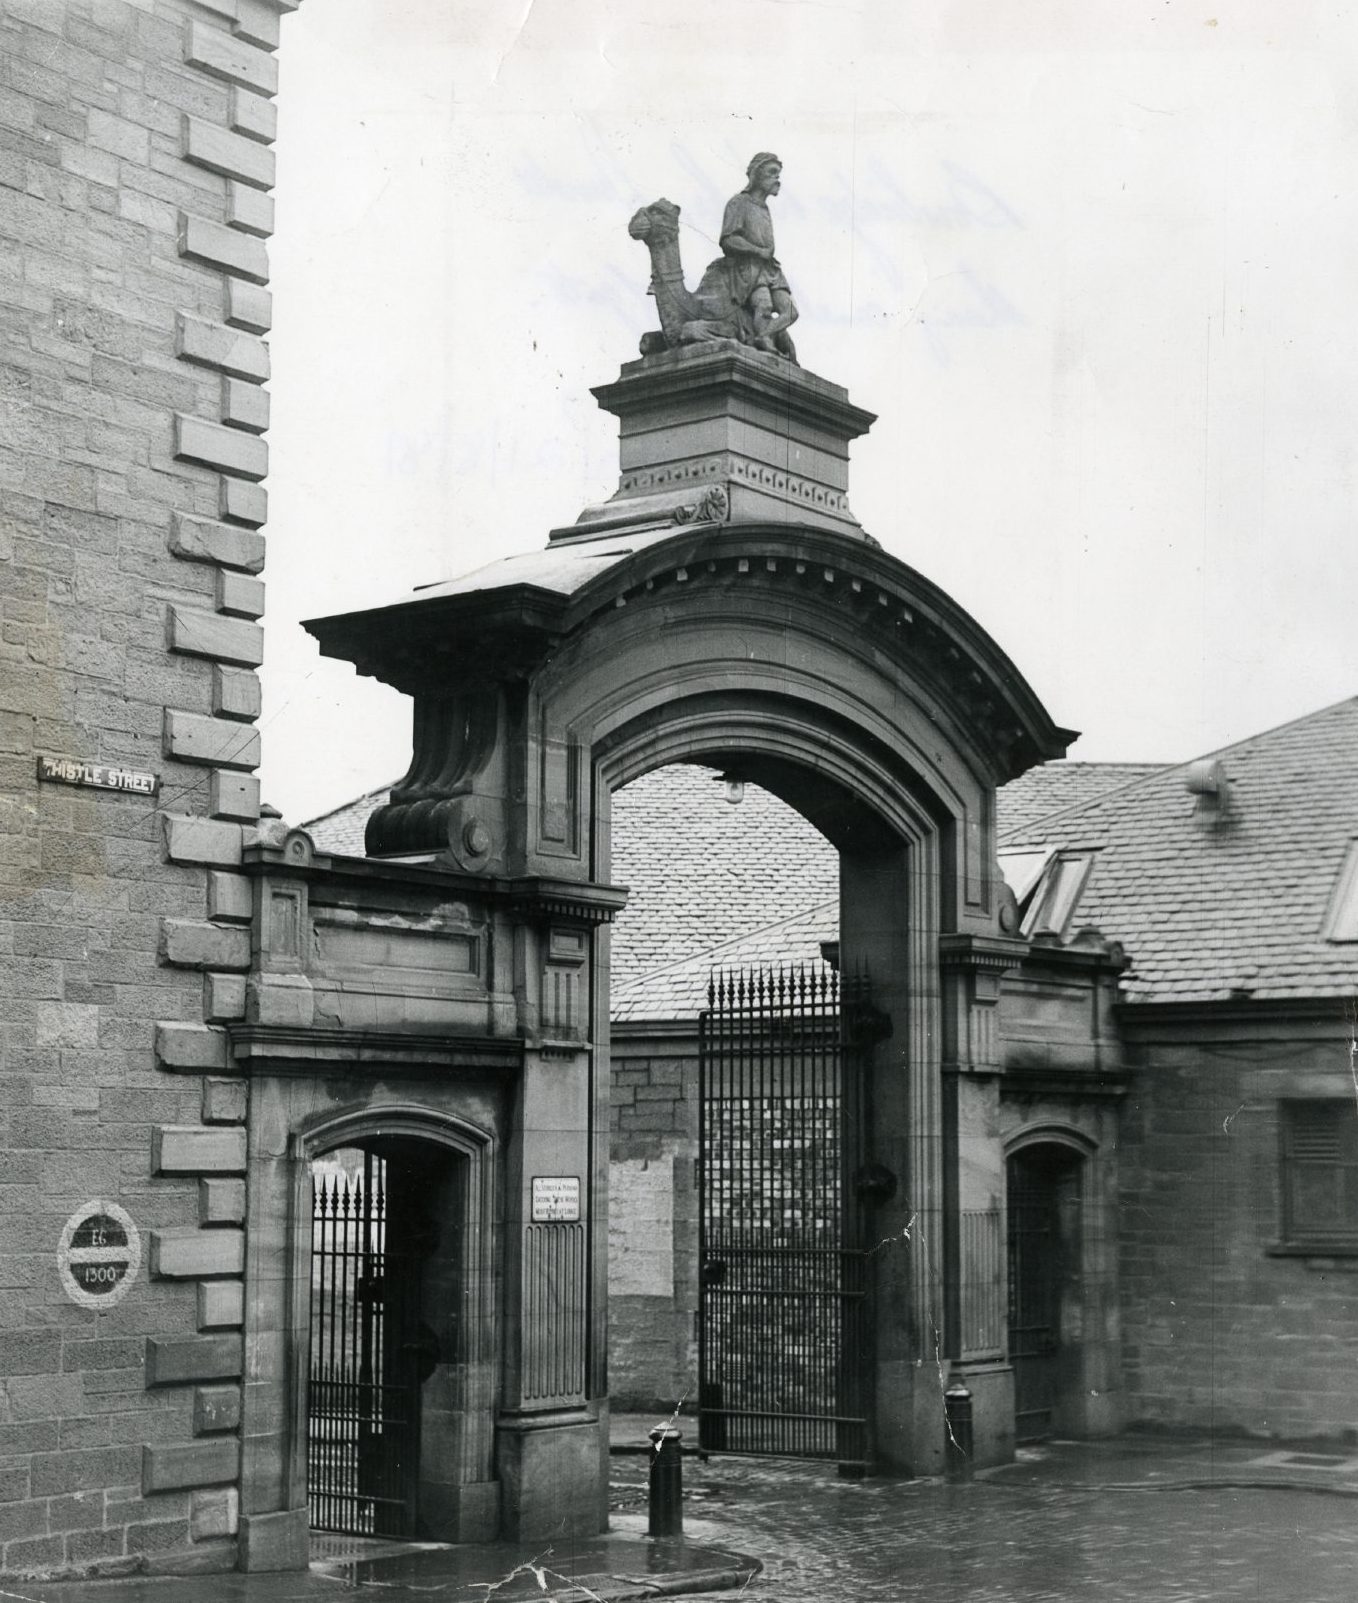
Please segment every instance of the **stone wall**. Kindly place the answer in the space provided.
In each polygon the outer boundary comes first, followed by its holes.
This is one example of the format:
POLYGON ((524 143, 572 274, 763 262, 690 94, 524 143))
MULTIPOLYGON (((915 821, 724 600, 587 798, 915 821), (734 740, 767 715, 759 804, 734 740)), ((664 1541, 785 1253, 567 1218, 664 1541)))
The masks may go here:
POLYGON ((255 821, 264 546, 269 300, 267 289, 279 16, 294 0, 12 0, 0 21, 0 816, 0 1046, 5 1084, 0 1329, 0 1567, 6 1572, 230 1567, 235 1559, 244 1189, 243 1086, 213 1077, 228 1061, 224 1022, 244 1012, 250 889, 239 873, 243 829, 255 821), (64 1293, 56 1259, 65 1221, 94 1198, 125 1208, 142 1238, 140 1273, 116 1307, 79 1306, 64 1293), (158 795, 76 787, 36 779, 40 756, 158 774, 158 795))
POLYGON ((1280 1123, 1282 1100, 1295 1097, 1352 1098, 1347 1039, 1341 1022, 1321 1027, 1300 1023, 1181 1027, 1142 1042, 1133 1093, 1124 1106, 1121 1133, 1121 1242, 1127 1405, 1130 1421, 1165 1428, 1248 1433, 1285 1439, 1358 1436, 1358 1257, 1275 1255, 1281 1234, 1280 1123))
POLYGON ((698 1071, 696 1029, 685 1036, 629 1035, 615 1028, 612 1057, 609 1271, 609 1386, 613 1408, 669 1411, 687 1397, 686 1412, 697 1407, 697 1344, 696 1340, 698 1219, 695 1180, 698 1132, 698 1071))

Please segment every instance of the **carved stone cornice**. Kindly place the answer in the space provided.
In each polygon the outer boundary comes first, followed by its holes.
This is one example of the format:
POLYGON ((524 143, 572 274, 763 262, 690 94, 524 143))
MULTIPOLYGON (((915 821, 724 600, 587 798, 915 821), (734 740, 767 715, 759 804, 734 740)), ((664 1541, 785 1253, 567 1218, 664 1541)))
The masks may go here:
POLYGON ((527 917, 540 920, 563 920, 593 926, 611 923, 624 908, 629 893, 625 887, 532 877, 496 883, 508 902, 527 917))
POLYGON ((1085 1068, 1063 1068, 1049 1064, 1006 1063, 999 1071, 1001 1095, 1005 1097, 1041 1097, 1074 1098, 1084 1101, 1096 1099, 1119 1099, 1127 1095, 1132 1079, 1132 1071, 1122 1067, 1093 1066, 1085 1068))
POLYGON ((959 971, 971 974, 999 975, 1020 966, 1029 952, 1029 942, 1009 937, 963 934, 941 935, 939 942, 939 965, 946 971, 959 971))
POLYGON ((601 408, 620 417, 704 406, 729 395, 739 396, 745 404, 774 411, 784 423, 801 422, 826 427, 846 442, 868 432, 877 415, 851 403, 845 388, 800 368, 792 367, 775 357, 752 351, 732 341, 696 346, 624 364, 618 380, 591 389, 601 408))
POLYGON ((435 1074, 445 1078, 450 1071, 513 1071, 522 1066, 524 1043, 516 1037, 459 1036, 297 1026, 234 1024, 227 1027, 235 1066, 246 1075, 265 1073, 314 1075, 323 1068, 326 1073, 355 1074, 397 1069, 406 1074, 435 1074))

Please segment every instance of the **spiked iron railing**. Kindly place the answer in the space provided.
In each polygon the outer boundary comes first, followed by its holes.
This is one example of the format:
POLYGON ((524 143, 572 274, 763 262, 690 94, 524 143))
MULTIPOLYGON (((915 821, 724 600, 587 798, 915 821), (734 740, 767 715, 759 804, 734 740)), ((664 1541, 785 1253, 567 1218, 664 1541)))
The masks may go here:
POLYGON ((417 1458, 415 1416, 418 1394, 392 1320, 391 1294, 407 1265, 387 1244, 385 1162, 371 1153, 363 1153, 363 1176, 318 1172, 313 1182, 311 1344, 308 1398, 308 1480, 311 1522, 314 1529, 361 1535, 408 1536, 413 1482, 417 1458))

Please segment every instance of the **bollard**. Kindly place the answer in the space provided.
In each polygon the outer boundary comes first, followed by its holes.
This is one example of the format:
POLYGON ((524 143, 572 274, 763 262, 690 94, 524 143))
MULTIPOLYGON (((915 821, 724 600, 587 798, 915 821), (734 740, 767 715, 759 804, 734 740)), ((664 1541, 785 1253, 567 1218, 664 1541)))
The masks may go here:
POLYGON ((675 1427, 658 1426, 649 1432, 652 1449, 650 1457, 648 1535, 654 1537, 679 1537, 683 1535, 681 1431, 675 1427))
POLYGON ((955 1379, 944 1392, 945 1422, 945 1477, 950 1482, 970 1482, 973 1476, 973 1436, 972 1393, 960 1379, 955 1379))

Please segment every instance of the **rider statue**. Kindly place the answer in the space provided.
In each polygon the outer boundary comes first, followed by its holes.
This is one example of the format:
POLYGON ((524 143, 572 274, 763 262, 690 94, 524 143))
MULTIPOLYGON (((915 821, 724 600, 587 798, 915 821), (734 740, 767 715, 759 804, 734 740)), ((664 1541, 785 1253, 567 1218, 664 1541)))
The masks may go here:
POLYGON ((746 187, 726 204, 719 243, 728 263, 732 297, 737 306, 745 308, 753 320, 756 348, 775 352, 796 362, 795 346, 786 331, 799 316, 788 283, 775 254, 774 230, 767 203, 769 197, 779 192, 782 163, 772 152, 760 152, 749 162, 746 187))

